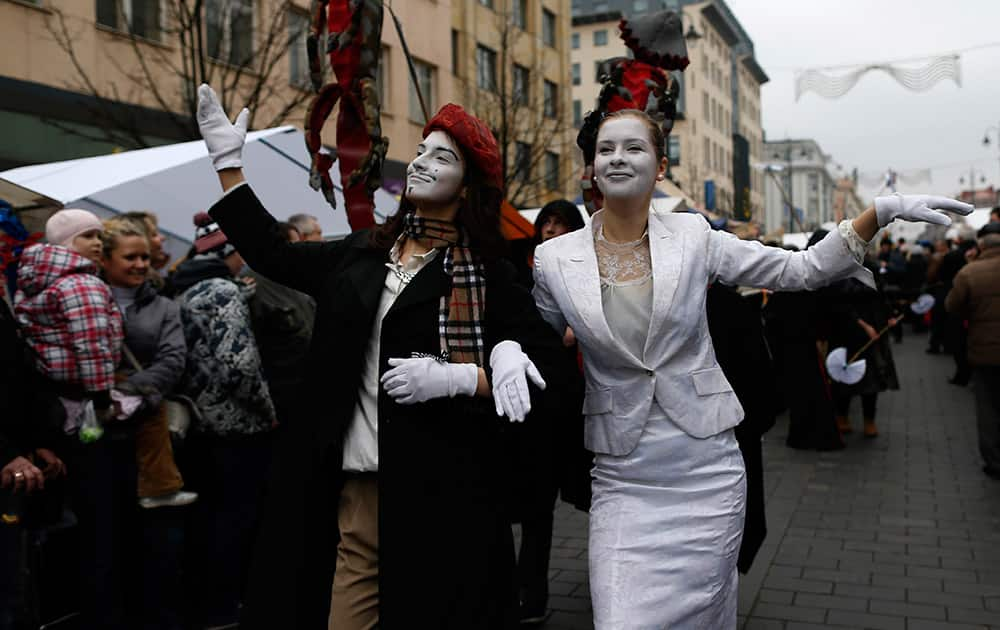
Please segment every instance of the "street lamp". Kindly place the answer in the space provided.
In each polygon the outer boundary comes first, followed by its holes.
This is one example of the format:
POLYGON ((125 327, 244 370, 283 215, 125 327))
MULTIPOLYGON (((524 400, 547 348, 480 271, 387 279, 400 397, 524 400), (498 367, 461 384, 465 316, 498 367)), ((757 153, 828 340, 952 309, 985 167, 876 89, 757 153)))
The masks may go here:
MULTIPOLYGON (((971 167, 967 178, 964 176, 959 177, 959 181, 960 185, 964 186, 967 180, 969 185, 969 192, 970 198, 967 202, 975 206, 975 190, 977 169, 971 167)), ((985 184, 986 178, 982 171, 978 171, 979 175, 979 184, 985 184)))
POLYGON ((753 163, 753 168, 763 172, 769 176, 773 181, 781 194, 783 201, 789 212, 789 226, 792 231, 794 230, 794 223, 798 223, 800 233, 805 231, 801 221, 795 211, 795 208, 785 187, 776 174, 785 170, 785 166, 781 164, 767 163, 753 163))
MULTIPOLYGON (((989 146, 991 142, 990 133, 992 132, 996 134, 998 139, 997 143, 998 149, 998 159, 1000 159, 1000 127, 994 126, 990 126, 984 131, 984 136, 982 142, 983 146, 989 146)), ((1000 187, 1000 179, 998 179, 998 187, 1000 187)))

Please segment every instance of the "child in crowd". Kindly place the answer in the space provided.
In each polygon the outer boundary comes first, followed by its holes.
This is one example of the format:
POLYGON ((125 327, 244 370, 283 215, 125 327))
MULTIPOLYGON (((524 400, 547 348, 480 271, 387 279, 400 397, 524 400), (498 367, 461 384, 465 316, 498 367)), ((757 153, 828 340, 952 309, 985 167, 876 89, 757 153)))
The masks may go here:
POLYGON ((112 414, 111 393, 123 335, 121 315, 115 303, 110 289, 97 275, 102 249, 101 236, 102 224, 94 214, 82 209, 66 209, 55 213, 46 224, 46 243, 29 247, 22 253, 15 298, 15 313, 26 341, 36 353, 36 365, 40 372, 53 381, 67 411, 65 431, 71 434, 80 428, 85 401, 92 401, 99 420, 108 420, 112 414))

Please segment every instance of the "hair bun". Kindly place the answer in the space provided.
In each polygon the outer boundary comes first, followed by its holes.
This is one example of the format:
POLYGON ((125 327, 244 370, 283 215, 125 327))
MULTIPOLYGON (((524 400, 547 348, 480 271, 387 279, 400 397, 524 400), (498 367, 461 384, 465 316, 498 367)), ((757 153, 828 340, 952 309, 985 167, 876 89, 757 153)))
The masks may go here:
POLYGON ((214 223, 214 221, 207 212, 202 211, 194 215, 193 220, 196 227, 205 227, 214 223))

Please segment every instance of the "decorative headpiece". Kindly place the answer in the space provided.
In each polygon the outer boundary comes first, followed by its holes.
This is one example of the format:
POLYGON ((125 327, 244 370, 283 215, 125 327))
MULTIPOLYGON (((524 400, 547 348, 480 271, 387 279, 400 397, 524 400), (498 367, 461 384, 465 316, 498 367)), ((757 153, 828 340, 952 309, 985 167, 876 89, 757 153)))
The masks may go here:
POLYGON ((689 62, 679 16, 674 11, 661 11, 629 19, 622 19, 619 25, 621 38, 634 54, 634 59, 619 57, 606 60, 602 65, 602 86, 596 109, 588 113, 577 137, 577 143, 584 155, 585 167, 581 183, 585 205, 592 214, 602 206, 602 198, 592 181, 597 132, 602 121, 609 113, 625 109, 636 109, 644 112, 661 125, 665 141, 671 130, 676 116, 676 104, 679 93, 678 83, 668 75, 670 71, 684 71, 689 62))

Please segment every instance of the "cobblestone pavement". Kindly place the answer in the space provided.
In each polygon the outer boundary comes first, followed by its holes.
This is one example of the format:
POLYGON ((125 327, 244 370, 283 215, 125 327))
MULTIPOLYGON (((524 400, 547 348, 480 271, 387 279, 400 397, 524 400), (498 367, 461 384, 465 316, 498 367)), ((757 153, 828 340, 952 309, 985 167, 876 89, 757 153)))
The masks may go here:
MULTIPOLYGON (((828 627, 909 630, 1000 628, 1000 483, 983 476, 977 448, 972 390, 946 383, 954 368, 949 356, 923 354, 926 338, 908 332, 903 344, 893 346, 902 389, 879 396, 879 438, 870 441, 862 438, 859 403, 855 399, 851 417, 856 429, 844 451, 825 453, 795 451, 784 447, 787 419, 783 417, 765 438, 764 451, 769 534, 749 574, 741 577, 739 624, 743 630, 805 630, 828 627)), ((586 558, 587 516, 562 504, 557 510, 550 575, 552 613, 545 630, 592 628, 586 558)))

